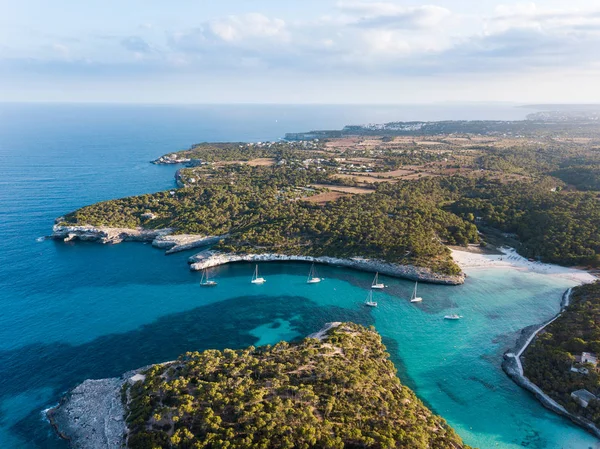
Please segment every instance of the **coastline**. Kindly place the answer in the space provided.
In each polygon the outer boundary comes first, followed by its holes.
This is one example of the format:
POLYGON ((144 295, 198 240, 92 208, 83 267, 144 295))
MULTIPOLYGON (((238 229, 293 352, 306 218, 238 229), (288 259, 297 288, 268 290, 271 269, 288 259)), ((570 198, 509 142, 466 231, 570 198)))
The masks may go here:
POLYGON ((521 360, 522 355, 541 331, 560 317, 565 309, 569 305, 572 292, 572 288, 569 288, 563 295, 561 302, 559 313, 541 325, 534 325, 526 327, 522 330, 514 348, 506 351, 504 355, 504 359, 501 366, 504 372, 520 387, 532 393, 541 404, 546 408, 561 416, 566 417, 598 438, 600 438, 600 429, 592 422, 577 415, 572 414, 561 405, 544 392, 541 388, 531 381, 525 376, 521 360))
POLYGON ((297 255, 273 254, 246 254, 224 253, 207 250, 190 257, 189 262, 191 271, 200 271, 206 268, 210 268, 230 263, 243 262, 250 262, 255 263, 296 261, 305 262, 312 262, 327 265, 340 266, 368 272, 378 272, 388 276, 429 283, 447 285, 462 285, 465 281, 465 274, 453 275, 447 275, 436 273, 430 269, 411 265, 401 265, 374 259, 368 259, 360 257, 348 258, 337 258, 325 256, 318 257, 297 255))
MULTIPOLYGON (((514 347, 506 351, 503 358, 502 369, 518 386, 532 393, 543 406, 559 415, 565 417, 600 439, 600 428, 590 421, 571 413, 549 396, 538 386, 529 380, 524 374, 521 357, 539 333, 561 316, 563 311, 570 305, 571 287, 563 295, 560 305, 560 310, 556 315, 540 325, 532 325, 522 329, 514 347)), ((489 254, 451 249, 453 260, 465 271, 494 268, 499 269, 512 269, 564 278, 582 284, 594 282, 598 279, 588 271, 539 262, 532 262, 520 255, 512 248, 498 248, 500 254, 489 254)))
POLYGON ((113 378, 94 380, 86 380, 71 390, 62 398, 57 406, 50 409, 45 413, 51 425, 62 439, 67 440, 72 448, 98 449, 123 447, 126 440, 127 429, 124 417, 125 412, 121 396, 121 389, 124 383, 131 380, 125 375, 121 378, 113 378))
POLYGON ((124 242, 139 242, 152 243, 152 246, 161 249, 165 249, 167 255, 214 244, 227 236, 211 236, 188 234, 173 234, 174 230, 170 228, 151 230, 140 228, 136 229, 128 228, 119 228, 100 226, 65 226, 57 224, 53 226, 53 232, 50 238, 67 242, 79 240, 80 241, 90 241, 105 244, 118 244, 124 242))
MULTIPOLYGON (((45 414, 52 427, 59 437, 69 442, 69 446, 75 449, 117 449, 127 447, 127 440, 128 430, 125 418, 125 402, 129 399, 122 394, 122 387, 128 383, 132 385, 139 381, 144 382, 146 377, 143 373, 155 366, 169 365, 177 362, 177 360, 153 364, 124 373, 121 377, 117 377, 101 379, 87 379, 70 390, 61 397, 57 405, 45 410, 45 414)), ((330 330, 342 326, 342 322, 328 322, 319 330, 307 336, 306 338, 315 338, 321 341, 326 338, 330 330)))
MULTIPOLYGON (((249 254, 221 253, 209 250, 205 250, 190 257, 189 262, 191 271, 196 271, 236 262, 277 262, 294 261, 313 262, 321 264, 339 266, 369 272, 378 272, 385 275, 422 282, 446 285, 461 285, 466 281, 464 272, 457 275, 444 275, 427 268, 410 265, 402 265, 384 261, 359 257, 347 258, 338 258, 326 256, 317 257, 297 255, 273 254, 249 254)), ((84 225, 80 226, 72 226, 55 224, 50 238, 64 242, 81 241, 95 242, 105 244, 118 244, 124 242, 136 242, 151 243, 154 247, 166 250, 165 254, 169 254, 214 245, 228 235, 210 236, 187 234, 173 234, 174 230, 170 228, 153 230, 84 225)), ((57 221, 61 220, 60 216, 57 221)))
POLYGON ((540 274, 550 275, 570 280, 581 284, 594 282, 597 278, 592 274, 587 271, 575 268, 565 267, 558 265, 539 262, 532 262, 520 255, 512 248, 502 248, 498 248, 501 254, 492 254, 476 253, 454 249, 451 249, 453 259, 460 267, 464 271, 493 268, 504 269, 512 269, 540 274))
POLYGON ((69 442, 70 447, 78 449, 116 449, 126 447, 128 430, 125 419, 125 407, 122 391, 123 385, 145 380, 145 375, 140 374, 154 366, 174 363, 170 361, 146 366, 125 373, 120 377, 101 379, 87 379, 70 390, 62 397, 57 405, 46 410, 45 414, 52 427, 61 438, 69 442))

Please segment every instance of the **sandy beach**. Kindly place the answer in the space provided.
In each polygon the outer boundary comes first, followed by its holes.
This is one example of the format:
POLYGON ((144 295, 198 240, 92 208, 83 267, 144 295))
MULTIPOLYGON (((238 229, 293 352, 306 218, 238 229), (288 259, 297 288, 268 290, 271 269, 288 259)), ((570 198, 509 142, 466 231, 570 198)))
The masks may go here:
POLYGON ((546 274, 571 280, 580 283, 588 283, 593 282, 598 279, 587 271, 550 264, 538 262, 532 262, 520 255, 512 248, 498 248, 502 254, 482 254, 452 249, 452 256, 455 261, 467 274, 472 270, 482 268, 493 268, 514 269, 542 274, 546 274))

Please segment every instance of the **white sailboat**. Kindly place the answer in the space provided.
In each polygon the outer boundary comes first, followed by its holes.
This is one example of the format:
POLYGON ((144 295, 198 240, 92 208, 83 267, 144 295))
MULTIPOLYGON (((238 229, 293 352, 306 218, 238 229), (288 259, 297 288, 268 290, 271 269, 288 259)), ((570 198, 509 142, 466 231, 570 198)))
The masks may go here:
POLYGON ((262 284, 266 282, 266 278, 265 280, 264 278, 259 276, 258 267, 256 264, 255 269, 251 282, 251 283, 256 284, 262 284))
POLYGON ((217 282, 213 280, 210 280, 209 277, 207 269, 205 267, 202 272, 202 277, 200 282, 200 286, 203 287, 212 287, 217 286, 217 282))
POLYGON ((371 288, 374 289, 384 289, 386 286, 384 284, 379 282, 378 277, 378 272, 377 272, 373 281, 371 288))
POLYGON ((369 307, 377 307, 377 302, 373 300, 373 293, 371 289, 365 301, 365 305, 369 307))
POLYGON ((313 261, 307 280, 307 284, 313 284, 318 283, 322 281, 322 279, 316 276, 316 272, 315 270, 314 263, 313 261))
POLYGON ((415 303, 422 302, 423 298, 417 296, 417 290, 418 282, 416 282, 415 285, 412 296, 411 297, 411 303, 415 303))
POLYGON ((445 315, 444 319, 449 320, 458 320, 462 318, 464 318, 463 317, 456 314, 445 315))

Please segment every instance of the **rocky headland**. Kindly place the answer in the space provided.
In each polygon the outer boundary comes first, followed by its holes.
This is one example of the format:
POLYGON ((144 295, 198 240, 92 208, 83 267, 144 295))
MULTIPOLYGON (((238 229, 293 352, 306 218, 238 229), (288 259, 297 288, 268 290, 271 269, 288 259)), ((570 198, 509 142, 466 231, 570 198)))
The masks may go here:
MULTIPOLYGON (((347 258, 338 258, 326 256, 317 257, 300 255, 270 254, 246 254, 226 253, 209 250, 205 250, 191 257, 189 261, 191 270, 196 271, 236 262, 279 262, 292 261, 313 262, 321 264, 345 267, 368 272, 378 272, 384 275, 423 282, 447 285, 459 285, 465 283, 465 274, 447 275, 435 272, 428 268, 397 264, 380 260, 359 257, 347 258)), ((209 246, 217 243, 228 236, 209 236, 189 234, 173 234, 174 230, 170 228, 151 230, 140 228, 135 229, 85 225, 78 226, 55 224, 51 238, 65 242, 78 241, 96 242, 104 244, 118 244, 124 242, 140 242, 151 243, 154 247, 166 250, 166 255, 184 251, 209 246)))
POLYGON ((71 447, 79 449, 113 449, 129 447, 190 447, 212 441, 229 443, 230 448, 249 448, 248 429, 263 426, 252 438, 259 447, 283 447, 277 444, 281 437, 302 447, 339 447, 346 444, 358 447, 382 447, 383 442, 399 447, 453 449, 468 448, 444 420, 434 414, 397 378, 395 369, 377 333, 356 324, 335 322, 326 324, 324 328, 298 343, 277 345, 273 348, 195 352, 187 353, 175 361, 150 366, 129 372, 118 378, 85 381, 66 394, 57 406, 47 412, 50 422, 61 437, 68 440, 71 447), (340 417, 333 422, 321 418, 329 415, 340 417), (376 404, 368 391, 378 391, 376 404), (248 370, 263 373, 259 376, 249 376, 248 370), (268 426, 262 424, 266 416, 271 417, 268 426), (329 399, 335 394, 338 401, 329 399), (221 401, 224 394, 229 401, 221 401))
POLYGON ((165 165, 182 164, 191 162, 190 158, 180 156, 176 153, 172 153, 160 157, 157 159, 152 161, 153 164, 160 165, 165 165))
POLYGON ((350 258, 338 258, 325 256, 317 257, 298 255, 270 254, 245 254, 225 253, 208 250, 192 256, 189 260, 191 270, 196 271, 235 262, 250 262, 254 263, 265 262, 275 262, 296 261, 311 262, 328 265, 340 266, 368 272, 378 272, 385 275, 423 282, 448 285, 459 285, 465 282, 464 272, 458 275, 446 275, 435 272, 428 268, 396 264, 379 260, 358 257, 350 258))
POLYGON ((189 234, 173 234, 174 230, 169 228, 155 230, 105 227, 101 226, 68 226, 56 224, 53 228, 53 232, 51 238, 66 242, 78 240, 81 241, 90 241, 105 244, 117 244, 123 242, 151 242, 154 247, 166 250, 166 254, 170 254, 213 244, 218 242, 224 236, 209 236, 189 234))

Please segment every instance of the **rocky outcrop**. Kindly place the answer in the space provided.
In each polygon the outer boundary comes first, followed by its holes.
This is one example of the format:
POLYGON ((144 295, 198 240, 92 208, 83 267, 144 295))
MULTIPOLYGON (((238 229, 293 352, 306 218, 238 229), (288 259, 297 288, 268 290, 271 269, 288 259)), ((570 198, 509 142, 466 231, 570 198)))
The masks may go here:
MULTIPOLYGON (((150 365, 136 370, 125 373, 122 377, 94 380, 86 380, 71 390, 62 398, 57 406, 48 410, 46 414, 51 424, 60 437, 68 441, 71 448, 78 449, 116 449, 126 447, 126 443, 128 431, 125 419, 125 408, 123 401, 128 399, 122 396, 122 389, 125 383, 133 384, 138 381, 144 382, 146 377, 143 373, 154 365, 150 365)), ((340 326, 341 322, 328 323, 320 330, 310 335, 309 338, 316 338, 322 340, 327 336, 330 330, 340 326)), ((175 362, 164 362, 170 364, 175 362)))
POLYGON ((319 331, 312 334, 308 335, 308 338, 313 338, 317 339, 321 341, 326 337, 331 329, 336 328, 342 325, 342 322, 329 322, 331 323, 326 323, 324 327, 320 330, 319 331))
POLYGON ((75 240, 88 241, 96 241, 105 244, 115 244, 127 241, 150 242, 159 237, 170 234, 174 231, 170 228, 154 230, 147 230, 140 228, 136 229, 108 227, 55 225, 53 228, 52 238, 62 240, 66 242, 75 240))
MULTIPOLYGON (((67 393, 60 401, 56 407, 49 409, 46 413, 50 422, 61 438, 68 440, 71 447, 75 449, 116 449, 125 447, 128 430, 125 421, 125 408, 123 403, 122 388, 125 383, 132 384, 139 381, 144 381, 146 376, 142 373, 148 370, 152 365, 125 373, 122 377, 94 380, 86 380, 67 393)), ((173 362, 164 362, 168 364, 173 362)))
POLYGON ((177 170, 174 176, 177 186, 181 188, 185 187, 185 183, 182 176, 181 171, 181 169, 177 170))
POLYGON ((160 157, 152 162, 153 164, 162 165, 180 164, 184 163, 188 163, 192 160, 189 158, 182 157, 176 153, 172 153, 160 157))
POLYGON ((62 240, 66 242, 77 240, 84 241, 93 241, 105 244, 116 244, 127 241, 134 242, 152 242, 152 246, 162 249, 167 249, 166 254, 170 254, 213 244, 217 243, 224 236, 208 236, 188 234, 184 234, 172 235, 173 230, 169 228, 154 230, 104 227, 84 226, 74 226, 54 225, 52 238, 62 240))
POLYGON ((128 379, 120 378, 112 378, 97 380, 87 380, 73 389, 61 400, 59 405, 47 412, 48 418, 61 437, 69 441, 72 448, 93 449, 119 448, 124 445, 127 430, 124 418, 124 409, 121 398, 121 387, 128 379))
POLYGON ((208 164, 207 162, 197 159, 184 157, 177 153, 173 153, 166 155, 162 156, 151 162, 154 164, 159 165, 163 165, 184 164, 188 167, 195 167, 208 164))
POLYGON ((212 251, 204 251, 191 257, 189 261, 191 270, 197 271, 233 262, 270 262, 301 261, 346 267, 363 271, 376 272, 390 276, 419 281, 438 284, 453 285, 463 284, 465 280, 465 274, 453 275, 447 275, 436 273, 430 269, 411 265, 401 265, 379 260, 356 257, 344 259, 324 256, 318 257, 295 255, 271 254, 246 254, 224 253, 212 251))
POLYGON ((560 317, 563 310, 569 305, 572 289, 568 289, 562 297, 561 306, 561 312, 541 326, 535 325, 524 328, 521 332, 514 348, 505 353, 502 368, 507 375, 519 386, 531 392, 539 401, 543 406, 560 415, 568 418, 573 422, 600 438, 600 429, 592 422, 586 419, 568 412, 565 408, 549 396, 539 387, 528 379, 525 375, 521 361, 521 356, 537 335, 546 327, 560 317))
POLYGON ((222 239, 226 236, 207 236, 184 234, 179 234, 177 235, 163 235, 158 237, 153 240, 152 245, 155 247, 163 249, 167 249, 166 254, 170 254, 178 252, 218 243, 222 239))

